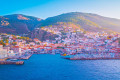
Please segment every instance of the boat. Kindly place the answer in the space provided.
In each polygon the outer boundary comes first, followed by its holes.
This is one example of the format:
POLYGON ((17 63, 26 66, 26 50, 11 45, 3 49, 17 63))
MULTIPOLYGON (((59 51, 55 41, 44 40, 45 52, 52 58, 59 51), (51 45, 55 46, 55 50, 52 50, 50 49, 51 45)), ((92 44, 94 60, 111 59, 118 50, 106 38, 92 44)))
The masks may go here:
POLYGON ((68 59, 69 59, 73 56, 75 55, 71 55, 64 53, 66 54, 61 54, 61 58, 68 59))

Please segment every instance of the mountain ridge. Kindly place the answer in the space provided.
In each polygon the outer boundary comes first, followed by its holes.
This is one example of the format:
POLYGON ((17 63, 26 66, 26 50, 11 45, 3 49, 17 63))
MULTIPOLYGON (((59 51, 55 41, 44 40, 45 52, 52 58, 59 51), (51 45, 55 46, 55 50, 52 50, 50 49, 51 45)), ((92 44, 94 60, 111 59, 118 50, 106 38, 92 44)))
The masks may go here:
MULTIPOLYGON (((70 12, 72 13, 67 13, 52 17, 46 18, 48 19, 43 20, 42 25, 43 26, 53 25, 57 23, 58 22, 72 22, 76 24, 79 24, 83 26, 85 26, 89 27, 85 24, 88 23, 89 24, 96 25, 97 24, 100 28, 102 26, 104 28, 109 28, 115 31, 119 32, 120 30, 111 28, 114 27, 114 26, 118 28, 120 28, 119 25, 120 27, 120 20, 118 19, 111 18, 100 16, 96 14, 88 13, 74 12, 70 12), (45 24, 46 23, 48 24, 45 24), (111 27, 108 27, 109 26, 111 27)), ((92 25, 88 25, 90 26, 92 25)))
POLYGON ((28 32, 33 30, 35 27, 39 26, 39 23, 42 19, 30 16, 28 16, 20 14, 14 14, 10 15, 2 16, 0 18, 0 32, 12 34, 21 34, 28 33, 28 32))

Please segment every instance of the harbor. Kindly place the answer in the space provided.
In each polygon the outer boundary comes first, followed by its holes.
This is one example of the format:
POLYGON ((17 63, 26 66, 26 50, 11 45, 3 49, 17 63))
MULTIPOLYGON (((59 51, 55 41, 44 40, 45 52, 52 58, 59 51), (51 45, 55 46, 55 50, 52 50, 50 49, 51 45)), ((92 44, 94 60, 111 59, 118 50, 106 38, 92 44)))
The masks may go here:
POLYGON ((46 54, 33 54, 29 60, 25 60, 25 64, 23 65, 0 65, 0 79, 3 80, 72 80, 91 80, 119 80, 120 76, 118 75, 120 72, 120 61, 118 60, 73 60, 69 60, 61 58, 59 54, 54 55, 46 54), (114 76, 113 74, 114 72, 114 76), (7 74, 7 78, 6 76, 7 74))
MULTIPOLYGON (((7 42, 5 41, 1 41, 0 46, 0 61, 2 61, 1 64, 17 64, 18 61, 24 60, 29 60, 32 55, 35 54, 40 54, 38 55, 46 54, 50 54, 54 55, 58 54, 63 55, 61 58, 65 59, 74 60, 101 60, 120 59, 120 34, 117 33, 113 34, 109 34, 103 31, 104 32, 88 32, 84 34, 81 32, 72 32, 72 31, 65 34, 66 38, 64 39, 62 39, 62 35, 55 39, 56 40, 49 41, 51 40, 41 41, 37 38, 31 39, 27 37, 15 36, 16 35, 1 34, 1 38, 2 40, 7 37, 7 42), (6 61, 9 59, 14 59, 19 60, 14 62, 10 61, 6 61), (79 35, 77 34, 81 34, 83 35, 82 37, 79 35), (4 42, 5 44, 5 45, 3 44, 4 42)), ((60 29, 62 29, 61 27, 60 29)))

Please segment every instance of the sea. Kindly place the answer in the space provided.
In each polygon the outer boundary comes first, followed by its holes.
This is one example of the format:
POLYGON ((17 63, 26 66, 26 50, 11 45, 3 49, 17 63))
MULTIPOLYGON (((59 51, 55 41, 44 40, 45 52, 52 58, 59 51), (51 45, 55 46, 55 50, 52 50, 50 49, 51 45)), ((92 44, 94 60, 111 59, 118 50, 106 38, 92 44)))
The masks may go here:
POLYGON ((61 58, 62 57, 58 54, 54 55, 48 54, 34 54, 30 59, 26 60, 23 61, 25 61, 24 65, 0 65, 0 80, 120 80, 120 60, 69 60, 61 58))

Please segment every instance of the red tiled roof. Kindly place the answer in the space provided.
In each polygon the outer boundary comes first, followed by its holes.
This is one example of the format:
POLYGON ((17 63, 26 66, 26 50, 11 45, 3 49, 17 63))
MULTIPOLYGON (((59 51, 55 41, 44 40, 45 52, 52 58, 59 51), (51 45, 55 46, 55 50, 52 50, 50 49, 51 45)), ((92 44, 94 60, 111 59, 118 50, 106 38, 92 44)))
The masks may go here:
POLYGON ((19 48, 19 46, 15 46, 12 48, 19 48))

